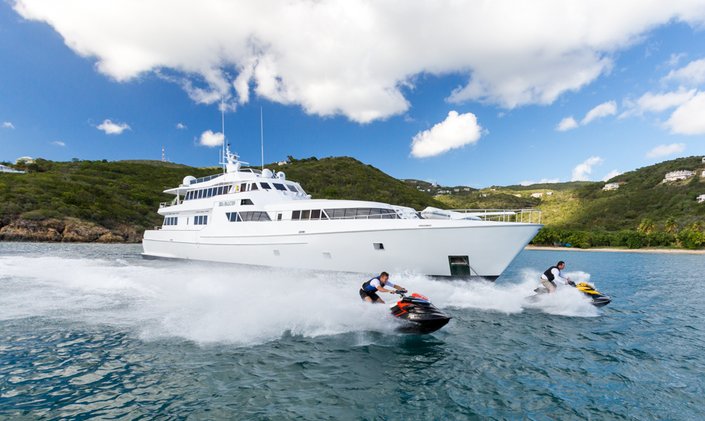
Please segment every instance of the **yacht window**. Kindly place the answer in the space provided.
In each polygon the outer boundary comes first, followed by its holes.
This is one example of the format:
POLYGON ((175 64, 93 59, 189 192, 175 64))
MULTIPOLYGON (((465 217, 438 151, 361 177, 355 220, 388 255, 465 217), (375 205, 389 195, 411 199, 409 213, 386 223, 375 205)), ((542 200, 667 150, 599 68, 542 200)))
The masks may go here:
POLYGON ((333 219, 339 219, 344 217, 344 209, 327 209, 325 211, 330 218, 333 219))
POLYGON ((226 213, 227 219, 231 222, 241 222, 242 220, 240 217, 238 212, 228 212, 226 213))
POLYGON ((278 183, 272 183, 274 187, 278 190, 282 191, 286 191, 286 187, 282 184, 278 183))
POLYGON ((240 204, 241 205, 254 205, 254 204, 251 199, 247 198, 245 199, 241 199, 240 204))
POLYGON ((328 220, 329 218, 325 211, 323 210, 319 211, 321 212, 321 220, 328 220))
POLYGON ((210 188, 209 191, 209 197, 211 197, 215 195, 215 188, 210 188))
POLYGON ((198 215, 194 217, 194 225, 207 225, 208 216, 206 215, 198 215))
POLYGON ((321 216, 321 210, 311 210, 311 219, 314 220, 319 220, 321 216))
POLYGON ((240 186, 240 191, 243 192, 247 191, 247 183, 242 183, 240 186))
POLYGON ((309 210, 303 210, 301 213, 301 219, 304 220, 309 220, 311 211, 309 210))
POLYGON ((270 190, 271 188, 271 187, 268 183, 264 182, 261 182, 260 184, 263 189, 270 190))
POLYGON ((250 190, 258 190, 257 184, 255 183, 251 183, 250 190))
POLYGON ((300 211, 296 210, 294 211, 292 211, 292 220, 299 220, 300 218, 300 211))
POLYGON ((204 190, 203 192, 203 190, 199 190, 198 193, 198 199, 204 198, 203 197, 204 190))
POLYGON ((260 211, 249 211, 245 212, 238 212, 243 221, 269 221, 271 220, 266 212, 260 211))
POLYGON ((278 213, 277 216, 277 220, 280 221, 282 220, 282 213, 278 213))
POLYGON ((216 188, 216 195, 220 195, 222 194, 222 190, 223 188, 224 187, 220 186, 216 188))
POLYGON ((166 226, 178 225, 178 217, 165 217, 164 220, 163 225, 166 226))
POLYGON ((289 191, 296 193, 297 191, 295 187, 293 185, 287 184, 286 187, 287 187, 289 191))

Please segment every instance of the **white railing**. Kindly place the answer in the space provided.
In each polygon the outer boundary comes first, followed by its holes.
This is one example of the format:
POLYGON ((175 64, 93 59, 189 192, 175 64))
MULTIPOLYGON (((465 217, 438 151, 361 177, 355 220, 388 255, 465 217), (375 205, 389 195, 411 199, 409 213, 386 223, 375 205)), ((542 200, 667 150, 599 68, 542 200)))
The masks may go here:
POLYGON ((530 208, 526 209, 452 209, 451 211, 470 214, 486 221, 505 222, 530 223, 541 224, 541 211, 535 209, 530 208))

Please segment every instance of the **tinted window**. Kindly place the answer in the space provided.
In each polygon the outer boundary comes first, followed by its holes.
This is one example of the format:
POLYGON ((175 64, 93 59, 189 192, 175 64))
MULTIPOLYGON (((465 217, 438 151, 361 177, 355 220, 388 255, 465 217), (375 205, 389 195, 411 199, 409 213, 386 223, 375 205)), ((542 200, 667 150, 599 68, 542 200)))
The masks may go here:
POLYGON ((286 185, 286 187, 287 187, 289 191, 293 192, 297 192, 296 188, 292 185, 286 185))
POLYGON ((247 188, 246 190, 247 185, 246 183, 242 183, 240 186, 240 191, 243 192, 247 190, 247 188))
POLYGON ((316 220, 320 219, 321 213, 321 211, 319 210, 312 210, 311 213, 311 218, 312 220, 316 220))
POLYGON ((273 183, 273 186, 278 190, 282 191, 286 191, 286 187, 282 184, 278 183, 273 183))
POLYGON ((304 220, 308 220, 310 217, 310 210, 303 210, 301 214, 301 219, 304 220))
POLYGON ((271 187, 268 183, 264 182, 260 183, 260 184, 262 188, 267 190, 271 189, 271 187))
POLYGON ((252 183, 250 189, 253 190, 258 190, 257 184, 256 183, 252 183))
POLYGON ((240 204, 243 205, 253 205, 253 202, 249 198, 247 199, 242 199, 240 204))
POLYGON ((300 211, 296 210, 297 211, 292 211, 292 220, 299 220, 300 218, 300 211))

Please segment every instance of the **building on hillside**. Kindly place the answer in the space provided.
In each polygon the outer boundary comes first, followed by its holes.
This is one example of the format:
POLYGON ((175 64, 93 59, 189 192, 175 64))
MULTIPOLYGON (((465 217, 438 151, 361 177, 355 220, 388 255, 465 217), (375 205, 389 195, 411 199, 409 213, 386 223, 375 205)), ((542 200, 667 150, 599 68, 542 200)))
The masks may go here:
POLYGON ((23 156, 25 157, 20 157, 16 159, 15 164, 24 164, 26 165, 35 163, 35 160, 32 158, 28 156, 23 156))
POLYGON ((701 160, 702 163, 705 163, 705 156, 703 156, 701 160))
POLYGON ((674 171, 666 173, 662 182, 670 182, 682 180, 685 180, 695 175, 695 171, 685 170, 681 170, 677 171, 674 171))
POLYGON ((543 193, 541 192, 535 192, 530 195, 531 198, 541 198, 543 197, 543 193))
POLYGON ((608 183, 603 186, 602 190, 605 191, 611 191, 619 189, 620 186, 619 183, 614 182, 612 183, 608 183))
POLYGON ((705 178, 705 170, 703 170, 701 174, 701 177, 704 178, 705 178))
POLYGON ((702 195, 697 196, 696 200, 698 204, 699 203, 705 203, 705 194, 700 194, 702 195))
POLYGON ((284 166, 288 164, 288 162, 286 161, 280 161, 276 164, 279 166, 284 166))
POLYGON ((0 173, 25 173, 25 171, 23 171, 17 170, 7 166, 0 164, 0 173))
POLYGON ((465 187, 464 186, 463 191, 468 192, 471 190, 469 187, 465 187))

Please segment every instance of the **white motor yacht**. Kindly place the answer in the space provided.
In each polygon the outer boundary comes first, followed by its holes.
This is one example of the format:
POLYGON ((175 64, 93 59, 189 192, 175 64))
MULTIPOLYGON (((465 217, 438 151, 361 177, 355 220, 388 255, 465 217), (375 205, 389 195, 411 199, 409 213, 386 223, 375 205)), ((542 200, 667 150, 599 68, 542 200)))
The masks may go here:
POLYGON ((419 212, 411 208, 367 201, 312 199, 297 182, 286 179, 285 173, 243 168, 237 155, 230 153, 229 146, 223 153, 224 173, 197 179, 188 175, 179 186, 164 191, 175 196, 172 202, 162 203, 158 211, 164 218, 162 226, 144 232, 143 245, 144 257, 183 259, 302 269, 357 272, 369 275, 381 272, 411 272, 429 276, 496 279, 536 234, 542 225, 535 222, 522 222, 525 218, 516 211, 484 212, 453 212, 432 208, 419 212))

